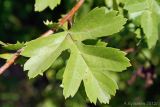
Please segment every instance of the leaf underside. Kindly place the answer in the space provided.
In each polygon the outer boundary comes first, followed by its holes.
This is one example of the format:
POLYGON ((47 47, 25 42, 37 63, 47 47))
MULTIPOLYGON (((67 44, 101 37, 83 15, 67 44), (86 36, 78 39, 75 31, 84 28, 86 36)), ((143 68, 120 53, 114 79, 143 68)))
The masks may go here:
POLYGON ((88 39, 93 39, 105 36, 109 36, 120 31, 127 20, 120 15, 118 15, 116 11, 106 12, 106 8, 102 7, 103 8, 96 8, 90 12, 83 18, 77 21, 70 30, 54 34, 50 36, 43 38, 39 38, 35 40, 29 42, 24 45, 26 45, 21 55, 31 58, 26 62, 24 66, 24 70, 29 70, 28 74, 29 78, 33 78, 38 75, 42 75, 44 71, 45 71, 53 64, 63 51, 70 50, 70 56, 67 63, 63 76, 62 85, 64 89, 63 92, 65 98, 72 97, 76 94, 82 82, 84 83, 85 90, 88 98, 91 102, 96 103, 98 99, 101 103, 109 103, 111 95, 115 95, 116 91, 118 88, 117 84, 114 79, 111 78, 108 72, 120 72, 126 69, 130 65, 129 60, 125 57, 125 53, 117 49, 112 48, 103 46, 84 45, 81 41, 88 39))

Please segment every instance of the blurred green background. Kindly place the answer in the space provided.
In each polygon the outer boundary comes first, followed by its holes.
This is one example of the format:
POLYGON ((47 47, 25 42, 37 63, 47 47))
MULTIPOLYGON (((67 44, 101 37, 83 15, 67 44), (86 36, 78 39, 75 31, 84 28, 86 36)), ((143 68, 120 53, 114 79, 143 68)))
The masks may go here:
MULTIPOLYGON (((19 65, 14 65, 0 77, 0 107, 130 107, 132 103, 141 102, 146 103, 145 107, 160 107, 160 80, 159 78, 160 74, 159 59, 160 51, 158 47, 160 47, 159 42, 156 47, 153 51, 149 51, 146 47, 146 43, 136 38, 136 35, 133 31, 137 29, 132 21, 128 21, 123 30, 118 34, 116 34, 109 38, 100 38, 109 43, 109 46, 117 48, 124 50, 129 48, 133 48, 137 51, 132 52, 127 55, 131 61, 134 67, 130 67, 128 70, 118 74, 113 74, 113 78, 117 80, 119 87, 116 96, 112 98, 109 105, 102 105, 98 103, 97 105, 90 104, 88 100, 82 95, 78 93, 73 100, 72 98, 65 100, 62 94, 62 88, 60 87, 61 81, 60 77, 55 72, 62 69, 61 66, 46 72, 43 76, 39 76, 34 79, 29 80, 27 76, 27 72, 24 72, 22 67, 19 65), (156 77, 153 84, 146 88, 145 85, 145 79, 138 77, 132 85, 128 85, 127 81, 131 79, 134 74, 140 67, 144 68, 143 72, 153 72, 156 77), (137 48, 138 42, 139 44, 137 48)), ((44 25, 43 21, 48 20, 58 21, 61 16, 65 14, 73 7, 77 0, 62 0, 61 5, 52 10, 48 8, 42 12, 34 12, 34 0, 0 0, 0 41, 11 43, 15 43, 18 41, 22 42, 27 41, 34 39, 38 37, 43 33, 48 30, 48 27, 44 25)), ((94 7, 99 6, 106 6, 111 9, 113 6, 104 0, 86 0, 82 7, 76 15, 77 19, 81 17, 94 7)), ((6 61, 1 59, 0 61, 0 65, 3 65, 6 61)), ((124 9, 123 12, 124 16, 127 17, 127 13, 124 9)), ((0 53, 7 52, 0 49, 0 53)), ((122 7, 123 7, 123 4, 118 4, 122 7)), ((142 104, 138 107, 142 107, 142 104)))

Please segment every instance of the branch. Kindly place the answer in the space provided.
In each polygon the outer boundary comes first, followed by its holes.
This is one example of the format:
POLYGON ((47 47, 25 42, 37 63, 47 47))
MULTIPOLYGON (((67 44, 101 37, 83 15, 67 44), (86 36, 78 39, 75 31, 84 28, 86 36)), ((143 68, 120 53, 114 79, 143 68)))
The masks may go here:
MULTIPOLYGON (((58 22, 59 26, 59 27, 63 25, 63 24, 69 20, 71 20, 73 16, 78 10, 82 5, 84 2, 84 0, 79 0, 78 2, 72 9, 69 13, 58 22)), ((15 61, 16 63, 16 61, 19 57, 21 53, 23 50, 24 49, 21 49, 19 50, 15 53, 14 53, 13 57, 4 64, 0 69, 0 75, 6 71, 10 66, 14 64, 15 61)), ((54 33, 55 33, 55 31, 59 28, 55 28, 51 29, 46 32, 39 37, 46 37, 54 33)))
POLYGON ((82 5, 84 2, 84 0, 79 0, 79 2, 74 6, 76 7, 73 7, 71 11, 63 18, 59 21, 59 25, 61 26, 62 25, 67 21, 70 20, 77 11, 82 5))
POLYGON ((22 52, 22 49, 19 50, 15 53, 14 53, 13 57, 4 64, 0 69, 0 75, 6 71, 18 58, 19 57, 21 52, 22 52))

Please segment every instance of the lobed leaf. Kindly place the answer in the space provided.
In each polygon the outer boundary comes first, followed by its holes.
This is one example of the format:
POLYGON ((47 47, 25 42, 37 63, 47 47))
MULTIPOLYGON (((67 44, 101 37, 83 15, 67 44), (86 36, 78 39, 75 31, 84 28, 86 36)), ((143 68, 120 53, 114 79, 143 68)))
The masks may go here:
POLYGON ((117 15, 117 11, 113 11, 106 13, 106 8, 97 8, 88 13, 85 17, 76 22, 71 30, 51 35, 47 37, 37 39, 29 42, 24 45, 26 45, 21 55, 31 58, 24 64, 24 70, 29 70, 28 74, 29 78, 32 78, 40 74, 40 75, 50 67, 60 55, 64 51, 67 49, 70 50, 70 56, 67 63, 63 76, 62 85, 64 89, 63 92, 65 98, 72 97, 76 94, 82 82, 84 83, 85 90, 88 97, 90 101, 96 104, 98 99, 101 103, 109 103, 111 95, 115 95, 116 89, 118 89, 116 82, 112 79, 108 71, 112 72, 119 72, 126 69, 130 65, 129 60, 125 57, 125 53, 117 49, 106 47, 104 43, 96 46, 85 45, 80 41, 87 39, 91 39, 99 37, 111 35, 114 33, 116 33, 122 29, 126 19, 121 16, 122 15, 117 15))
POLYGON ((66 67, 63 77, 64 95, 66 98, 70 96, 74 96, 78 90, 79 86, 82 81, 83 80, 86 92, 87 95, 90 101, 96 104, 97 100, 97 99, 102 103, 109 103, 109 99, 112 97, 109 95, 115 95, 116 89, 118 88, 117 85, 114 80, 111 79, 109 75, 106 75, 105 71, 121 71, 126 69, 126 67, 130 66, 129 60, 125 57, 125 53, 120 51, 116 49, 103 47, 97 46, 88 46, 81 44, 77 43, 79 44, 72 44, 71 53, 71 55, 66 67), (113 57, 115 53, 116 55, 117 56, 113 57), (98 54, 101 53, 103 54, 98 54))

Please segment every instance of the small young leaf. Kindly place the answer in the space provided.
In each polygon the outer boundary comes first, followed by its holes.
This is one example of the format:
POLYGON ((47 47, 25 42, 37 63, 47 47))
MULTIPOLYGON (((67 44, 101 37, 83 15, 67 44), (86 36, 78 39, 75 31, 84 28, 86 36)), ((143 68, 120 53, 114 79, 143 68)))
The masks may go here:
POLYGON ((22 43, 18 42, 15 44, 7 44, 3 45, 3 48, 9 50, 17 50, 22 48, 22 46, 23 48, 25 43, 23 41, 22 43))

